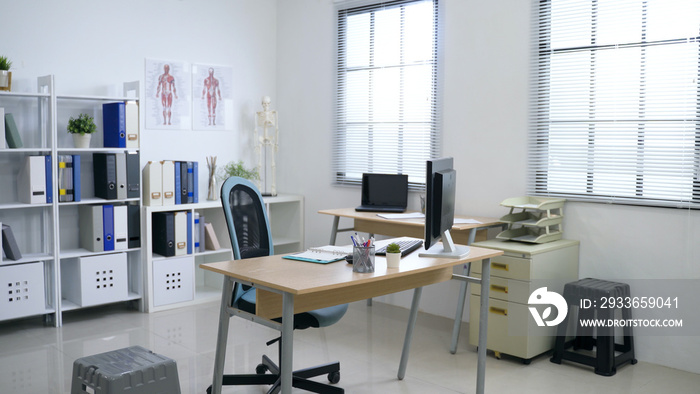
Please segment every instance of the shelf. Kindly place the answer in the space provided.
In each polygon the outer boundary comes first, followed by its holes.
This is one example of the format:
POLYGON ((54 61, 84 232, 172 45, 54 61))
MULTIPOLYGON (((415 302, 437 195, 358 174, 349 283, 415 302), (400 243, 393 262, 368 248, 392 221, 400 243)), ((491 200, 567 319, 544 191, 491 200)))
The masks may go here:
POLYGON ((152 261, 166 260, 170 258, 174 258, 188 256, 195 256, 193 257, 212 255, 227 253, 232 253, 232 250, 229 248, 221 248, 216 250, 208 250, 204 252, 199 252, 192 254, 187 254, 167 257, 156 253, 152 253, 152 261))
POLYGON ((56 97, 57 99, 70 100, 98 101, 138 101, 139 99, 135 97, 113 97, 109 96, 87 95, 57 95, 56 97))
POLYGON ((131 202, 136 202, 140 201, 140 198, 132 198, 124 199, 110 200, 99 198, 92 197, 94 198, 85 198, 80 201, 76 202, 75 201, 71 202, 59 202, 58 205, 59 207, 64 206, 78 205, 99 204, 115 204, 131 202))
POLYGON ((0 204, 0 210, 9 209, 16 209, 37 208, 43 208, 52 207, 52 203, 34 204, 16 202, 14 203, 6 203, 0 204))
POLYGON ((138 251, 142 248, 135 248, 115 250, 98 252, 93 252, 89 250, 82 248, 76 249, 68 249, 60 252, 59 257, 60 259, 64 259, 82 257, 102 255, 116 253, 127 252, 138 251))
POLYGON ((4 149, 0 149, 0 153, 15 153, 19 154, 32 153, 36 153, 44 155, 47 155, 51 153, 51 149, 49 148, 2 148, 4 149))
POLYGON ((22 258, 18 260, 12 260, 4 258, 2 260, 0 263, 0 266, 14 265, 19 264, 34 262, 41 261, 49 261, 54 259, 53 255, 46 254, 40 253, 42 254, 23 254, 22 258))
POLYGON ((523 197, 519 197, 509 198, 501 202, 501 205, 506 207, 522 209, 534 209, 542 211, 562 208, 566 200, 561 198, 534 197, 530 196, 523 197))
MULTIPOLYGON (((66 311, 76 310, 84 307, 75 304, 75 303, 64 298, 61 298, 61 310, 65 312, 66 311)), ((142 298, 141 296, 133 292, 129 291, 128 297, 122 300, 108 303, 109 304, 138 300, 142 298)), ((102 305, 107 305, 105 304, 99 304, 102 305)))
POLYGON ((13 97, 34 98, 48 98, 52 95, 49 93, 36 93, 14 92, 0 91, 0 97, 13 97))
POLYGON ((140 151, 136 148, 121 148, 115 147, 93 148, 75 148, 67 147, 65 148, 57 148, 57 154, 82 153, 112 153, 117 152, 117 153, 130 151, 128 152, 140 151))

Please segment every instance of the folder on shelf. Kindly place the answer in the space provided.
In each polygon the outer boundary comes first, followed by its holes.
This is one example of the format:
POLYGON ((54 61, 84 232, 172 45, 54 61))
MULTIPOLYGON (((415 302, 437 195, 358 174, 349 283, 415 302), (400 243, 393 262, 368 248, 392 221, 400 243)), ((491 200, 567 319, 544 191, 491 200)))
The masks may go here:
POLYGON ((81 201, 81 159, 80 155, 72 155, 72 161, 73 169, 72 173, 73 179, 73 201, 77 202, 81 201))
POLYGON ((46 192, 46 203, 53 203, 53 193, 52 170, 52 158, 50 154, 45 156, 45 170, 46 188, 45 186, 46 192))
POLYGON ((192 254, 193 252, 193 230, 192 213, 191 211, 187 211, 187 254, 192 254))
POLYGON ((175 255, 174 213, 172 212, 156 212, 152 214, 152 251, 166 257, 170 257, 175 255))
POLYGON ((137 149, 139 148, 139 111, 138 102, 134 101, 127 101, 125 105, 126 133, 126 148, 137 149))
POLYGON ((74 194, 73 179, 73 155, 58 155, 58 168, 57 172, 58 176, 58 202, 72 202, 74 194))
POLYGON ((198 162, 194 161, 196 162, 193 162, 193 203, 198 203, 199 201, 199 189, 198 185, 199 181, 198 172, 198 162))
POLYGON ((187 254, 187 246, 188 242, 187 233, 187 211, 181 211, 179 212, 174 212, 174 226, 175 248, 175 256, 187 254))
POLYGON ((194 162, 187 162, 187 203, 194 203, 194 162))
POLYGON ((128 249, 128 209, 126 205, 122 205, 118 206, 114 206, 113 210, 114 218, 114 250, 123 250, 128 249))
MULTIPOLYGON (((0 134, 0 149, 5 149, 7 148, 5 132, 5 120, 4 122, 5 115, 5 111, 3 107, 0 107, 0 121, 0 134)), ((1 257, 1 252, 0 255, 1 257)))
POLYGON ((102 252, 104 249, 103 235, 104 231, 103 218, 103 209, 102 205, 81 205, 79 208, 79 235, 80 247, 93 252, 102 252))
POLYGON ((20 169, 17 181, 18 192, 20 202, 32 204, 46 204, 46 179, 45 160, 44 156, 25 156, 24 163, 20 169))
POLYGON ((126 148, 126 125, 125 102, 116 102, 114 103, 107 103, 103 104, 103 120, 104 142, 104 147, 126 148))
POLYGON ((199 222, 199 230, 198 228, 199 236, 199 245, 198 252, 201 253, 205 252, 206 248, 205 247, 205 217, 204 215, 200 215, 199 222))
POLYGON ((7 259, 14 260, 18 260, 22 258, 22 255, 20 251, 10 226, 2 223, 2 249, 7 259))
POLYGON ((193 241, 193 248, 194 252, 199 252, 200 242, 200 215, 198 212, 194 212, 194 220, 193 241))
POLYGON ((163 205, 175 205, 175 163, 172 161, 167 160, 162 162, 162 177, 163 205))
POLYGON ((188 185, 188 169, 187 162, 180 162, 180 166, 181 194, 180 199, 182 205, 188 203, 188 196, 189 192, 188 185))
POLYGON ((16 124, 13 115, 10 113, 5 113, 4 117, 5 121, 5 137, 7 144, 7 148, 22 148, 23 144, 16 124))
POLYGON ((103 229, 104 251, 111 251, 115 250, 114 233, 114 206, 110 204, 106 204, 102 206, 103 210, 103 229))
POLYGON ((127 199, 127 176, 126 161, 126 157, 125 153, 121 152, 119 153, 115 153, 116 171, 117 199, 127 199))
POLYGON ((126 161, 127 183, 127 198, 139 198, 140 194, 140 156, 139 152, 130 152, 125 153, 126 161))
POLYGON ((117 170, 116 155, 112 153, 93 153, 93 167, 95 195, 97 197, 109 200, 117 199, 117 170))
POLYGON ((140 210, 138 205, 127 205, 128 213, 128 248, 137 248, 141 246, 140 237, 140 230, 141 226, 140 219, 140 210))
POLYGON ((181 162, 177 161, 173 161, 174 168, 174 186, 175 200, 175 204, 182 204, 182 194, 181 189, 182 191, 181 168, 181 162))
POLYGON ((217 250, 221 248, 218 239, 211 223, 205 223, 205 244, 206 250, 217 250))
POLYGON ((143 204, 149 206, 158 206, 163 205, 162 186, 162 166, 161 162, 155 162, 149 161, 145 166, 143 170, 143 179, 144 183, 143 196, 143 204))

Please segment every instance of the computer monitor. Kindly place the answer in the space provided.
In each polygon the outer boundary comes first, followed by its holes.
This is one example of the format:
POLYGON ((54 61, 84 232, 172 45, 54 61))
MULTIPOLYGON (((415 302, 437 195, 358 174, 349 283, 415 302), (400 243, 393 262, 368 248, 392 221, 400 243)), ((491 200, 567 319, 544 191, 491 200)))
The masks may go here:
POLYGON ((463 258, 469 254, 469 246, 455 245, 450 234, 454 221, 456 182, 456 172, 453 167, 453 157, 428 160, 426 164, 426 191, 425 214, 425 239, 424 246, 426 251, 419 255, 425 257, 463 258))

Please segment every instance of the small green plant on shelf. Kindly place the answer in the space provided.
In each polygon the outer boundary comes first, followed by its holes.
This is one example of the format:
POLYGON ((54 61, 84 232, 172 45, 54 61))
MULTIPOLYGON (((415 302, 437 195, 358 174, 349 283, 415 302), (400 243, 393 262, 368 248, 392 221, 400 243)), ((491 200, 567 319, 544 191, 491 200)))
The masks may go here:
POLYGON ((8 58, 4 56, 0 56, 0 70, 10 70, 12 63, 8 58))
POLYGON ((220 169, 219 174, 219 178, 223 181, 229 178, 229 177, 236 176, 251 180, 259 180, 259 174, 256 168, 247 168, 244 164, 242 160, 235 162, 230 162, 220 169))
POLYGON ((386 251, 386 253, 399 253, 401 252, 400 247, 397 243, 391 243, 387 246, 386 251))
POLYGON ((70 117, 67 128, 69 134, 91 134, 97 132, 97 127, 95 123, 93 118, 86 114, 81 113, 78 118, 70 117))

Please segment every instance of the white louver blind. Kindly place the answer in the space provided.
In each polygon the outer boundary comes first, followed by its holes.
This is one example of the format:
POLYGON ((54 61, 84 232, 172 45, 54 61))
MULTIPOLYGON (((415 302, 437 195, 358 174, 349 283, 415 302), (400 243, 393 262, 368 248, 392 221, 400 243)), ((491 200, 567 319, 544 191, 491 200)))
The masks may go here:
POLYGON ((700 160, 700 51, 700 0, 544 0, 534 2, 533 41, 533 78, 531 82, 531 113, 529 155, 529 194, 560 196, 575 200, 593 200, 617 203, 700 208, 699 164, 700 160))
POLYGON ((337 121, 333 155, 334 161, 335 182, 342 184, 360 184, 363 173, 399 173, 408 175, 410 187, 417 188, 425 183, 425 160, 438 156, 439 141, 437 128, 439 112, 437 88, 438 12, 437 1, 395 1, 338 11, 337 121))

